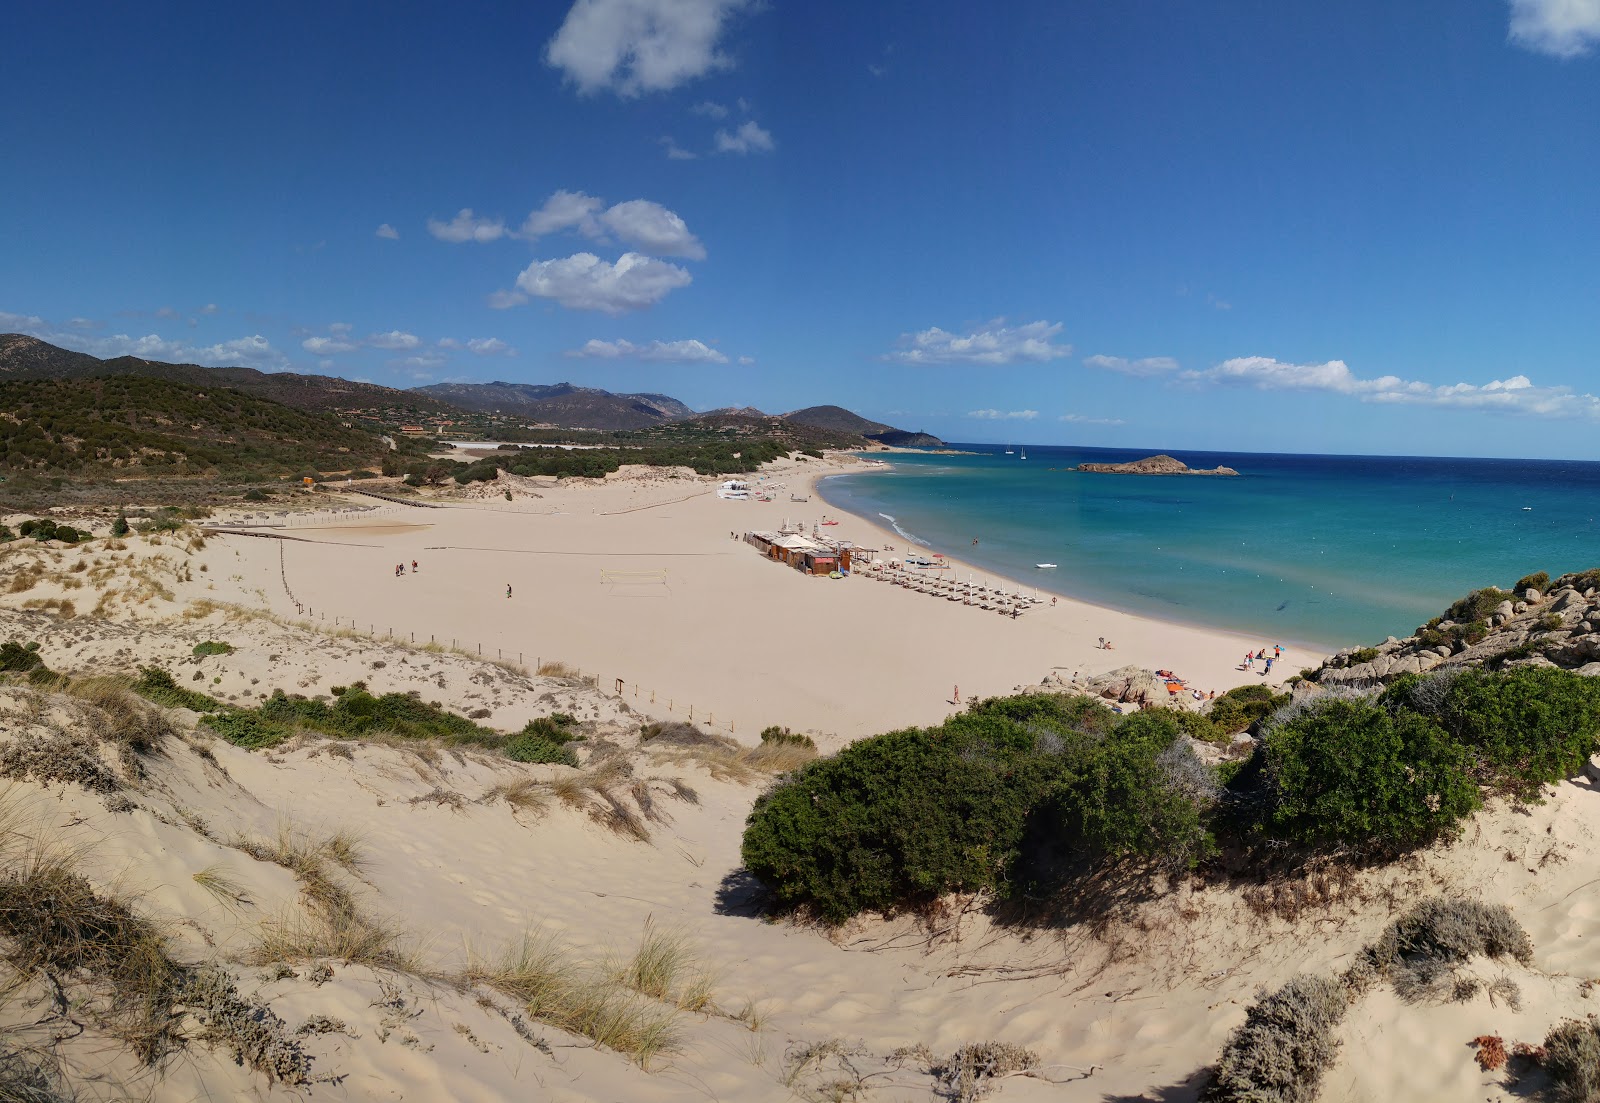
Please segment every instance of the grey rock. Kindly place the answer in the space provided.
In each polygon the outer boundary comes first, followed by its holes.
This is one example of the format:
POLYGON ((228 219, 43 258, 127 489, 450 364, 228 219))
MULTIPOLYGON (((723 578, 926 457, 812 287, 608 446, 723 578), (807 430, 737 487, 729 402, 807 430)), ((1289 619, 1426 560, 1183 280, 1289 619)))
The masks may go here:
POLYGON ((1531 605, 1536 604, 1541 600, 1541 593, 1536 589, 1530 588, 1524 591, 1523 596, 1524 601, 1531 605))
POLYGON ((1569 588, 1561 591, 1556 595, 1551 607, 1552 611, 1563 612, 1576 606, 1586 604, 1584 597, 1575 590, 1569 588))
MULTIPOLYGON (((1529 607, 1529 603, 1526 600, 1522 601, 1518 601, 1514 607, 1514 612, 1519 615, 1525 612, 1529 607)), ((1535 591, 1528 591, 1529 593, 1533 593, 1535 591)))
POLYGON ((1574 673, 1588 677, 1600 677, 1600 661, 1595 662, 1591 662, 1575 670, 1574 673))
POLYGON ((1494 612, 1496 617, 1500 618, 1501 623, 1513 616, 1515 612, 1513 603, 1509 600, 1504 600, 1496 608, 1494 612))

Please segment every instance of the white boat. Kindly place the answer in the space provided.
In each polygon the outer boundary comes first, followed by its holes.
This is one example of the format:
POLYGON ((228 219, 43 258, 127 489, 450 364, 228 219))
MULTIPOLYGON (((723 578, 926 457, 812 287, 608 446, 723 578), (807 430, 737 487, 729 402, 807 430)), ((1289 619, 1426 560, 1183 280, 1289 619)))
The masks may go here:
POLYGON ((1038 563, 1034 566, 1039 569, 1053 569, 1057 567, 1057 564, 1053 563, 1038 563))
POLYGON ((1522 507, 1523 512, 1524 511, 1532 511, 1533 507, 1522 507))
POLYGON ((1024 460, 1027 458, 1026 453, 1025 446, 1020 452, 1019 459, 1024 460))

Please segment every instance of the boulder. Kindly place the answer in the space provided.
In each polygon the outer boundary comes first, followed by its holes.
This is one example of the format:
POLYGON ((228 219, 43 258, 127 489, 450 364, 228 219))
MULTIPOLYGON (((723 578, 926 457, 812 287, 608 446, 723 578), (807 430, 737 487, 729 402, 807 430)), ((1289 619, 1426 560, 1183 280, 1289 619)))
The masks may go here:
POLYGON ((1494 612, 1495 616, 1499 618, 1502 624, 1516 613, 1513 603, 1509 600, 1504 600, 1496 608, 1494 612))
MULTIPOLYGON (((1528 601, 1524 600, 1516 603, 1514 607, 1514 612, 1519 615, 1525 612, 1529 607, 1528 601)), ((1531 589, 1528 593, 1534 593, 1531 589)))
POLYGON ((1600 661, 1595 662, 1591 662, 1575 670, 1574 673, 1582 676, 1591 677, 1600 677, 1600 661))
POLYGON ((1530 588, 1525 590, 1522 596, 1524 601, 1530 605, 1538 603, 1541 599, 1541 593, 1536 589, 1530 588))
POLYGON ((1577 591, 1569 588, 1559 592, 1552 603, 1551 610, 1557 612, 1563 612, 1577 606, 1586 605, 1585 597, 1577 591))

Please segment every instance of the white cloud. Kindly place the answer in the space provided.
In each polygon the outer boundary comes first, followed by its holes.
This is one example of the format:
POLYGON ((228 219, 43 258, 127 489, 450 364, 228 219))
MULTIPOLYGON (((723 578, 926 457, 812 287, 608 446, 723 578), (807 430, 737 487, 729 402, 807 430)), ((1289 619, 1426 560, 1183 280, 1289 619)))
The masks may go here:
POLYGON ((528 302, 528 296, 519 291, 501 289, 490 293, 486 298, 486 303, 490 308, 500 310, 508 309, 528 302))
POLYGON ((428 232, 439 240, 453 243, 494 241, 506 235, 506 227, 501 219, 476 218, 471 208, 463 208, 451 221, 445 222, 430 218, 427 223, 428 232))
POLYGON ((1181 365, 1175 359, 1168 357, 1154 357, 1132 360, 1121 357, 1100 355, 1086 357, 1083 362, 1086 366, 1138 377, 1148 377, 1164 375, 1177 371, 1181 365))
POLYGON ((764 129, 753 120, 747 120, 732 133, 722 129, 717 130, 715 137, 715 145, 718 152, 745 154, 772 151, 775 147, 775 142, 770 132, 764 129))
POLYGON ((1126 424, 1125 419, 1115 418, 1102 418, 1073 413, 1060 415, 1059 420, 1066 423, 1096 425, 1115 426, 1126 424))
POLYGON ((219 310, 218 304, 210 303, 200 308, 199 313, 208 316, 217 314, 219 310))
POLYGON ((733 62, 716 48, 728 16, 747 5, 750 0, 576 0, 545 52, 545 61, 562 72, 584 94, 608 89, 625 98, 670 89, 716 69, 729 68, 733 62))
POLYGON ((272 346, 266 338, 258 334, 203 346, 165 339, 155 334, 138 337, 120 334, 92 338, 72 335, 50 333, 44 339, 105 358, 128 355, 146 359, 211 366, 250 366, 269 371, 288 367, 288 359, 272 346))
POLYGON ((531 240, 548 234, 571 229, 592 240, 606 241, 608 232, 626 244, 651 254, 704 259, 705 249, 678 214, 652 201, 641 199, 625 201, 606 208, 604 200, 584 193, 561 190, 552 194, 541 208, 529 213, 518 236, 531 240))
POLYGON ((170 320, 177 320, 181 318, 181 313, 174 308, 170 307, 163 307, 158 309, 154 312, 154 316, 159 319, 170 320))
POLYGON ((755 364, 756 362, 755 358, 750 356, 739 356, 737 362, 740 366, 747 366, 755 364))
POLYGON ((407 350, 417 348, 421 341, 417 336, 407 332, 395 330, 384 333, 373 334, 368 337, 366 343, 371 347, 387 350, 407 350))
POLYGON ((480 356, 500 355, 515 356, 516 350, 507 343, 497 338, 473 338, 466 341, 466 346, 469 351, 480 356))
POLYGON ((1039 416, 1039 412, 1031 409, 1005 411, 994 409, 981 409, 968 412, 966 417, 985 420, 1034 420, 1039 416))
POLYGON ((659 301, 670 292, 693 282, 690 274, 681 267, 633 252, 624 253, 614 264, 608 264, 592 253, 583 252, 561 259, 534 262, 517 277, 516 286, 528 295, 553 299, 569 308, 595 310, 616 314, 649 306, 659 301))
POLYGON ((710 101, 701 101, 690 108, 691 113, 719 120, 726 118, 730 110, 724 105, 710 101))
POLYGON ((0 311, 0 327, 8 331, 20 332, 43 328, 46 324, 44 319, 38 316, 20 314, 0 311))
POLYGON ((690 160, 697 159, 699 155, 678 145, 673 137, 669 135, 663 135, 658 142, 664 147, 666 158, 673 160, 690 160))
POLYGON ((639 199, 619 203, 609 208, 601 217, 601 222, 622 241, 639 249, 659 256, 678 256, 697 260, 706 258, 705 249, 680 216, 660 205, 647 200, 639 199))
POLYGON ((1596 42, 1600 42, 1600 0, 1510 0, 1509 36, 1511 41, 1528 49, 1560 58, 1570 58, 1587 53, 1596 42))
MULTIPOLYGON (((64 324, 70 328, 84 330, 91 330, 99 327, 100 323, 92 319, 81 317, 74 317, 67 320, 64 324)), ((5 324, 1 320, 0 325, 5 324)))
POLYGON ((400 235, 397 229, 388 223, 382 223, 375 232, 375 235, 380 238, 390 240, 398 240, 400 235))
POLYGON ((359 348, 359 344, 337 336, 331 337, 314 336, 305 339, 301 343, 303 349, 316 355, 322 355, 353 352, 359 348))
POLYGON ((574 228, 586 237, 595 238, 600 236, 601 230, 595 214, 604 206, 604 201, 581 192, 558 190, 550 196, 541 208, 530 213, 523 223, 520 236, 530 240, 546 234, 574 228))
POLYGON ((329 325, 328 328, 333 334, 349 334, 354 328, 351 323, 336 322, 329 325))
POLYGON ((1004 326, 1003 320, 996 320, 985 328, 966 335, 952 334, 937 327, 901 336, 899 349, 887 354, 887 359, 913 364, 976 363, 999 365, 1021 362, 1046 362, 1070 355, 1072 346, 1054 343, 1063 328, 1062 323, 1035 322, 1013 327, 1004 326))
POLYGON ((606 341, 591 339, 578 349, 567 351, 566 356, 577 358, 598 358, 607 359, 630 358, 648 361, 725 364, 729 361, 726 355, 697 339, 690 339, 666 342, 654 340, 644 345, 637 345, 626 340, 606 341))
POLYGON ((437 346, 441 348, 454 349, 460 349, 462 346, 461 342, 453 338, 446 337, 440 338, 437 342, 437 346))
POLYGON ((1327 392, 1353 397, 1364 402, 1485 410, 1553 418, 1588 418, 1600 421, 1600 397, 1563 386, 1536 387, 1527 376, 1520 375, 1479 385, 1463 383, 1441 385, 1405 380, 1391 374, 1366 380, 1355 375, 1342 360, 1303 365, 1282 362, 1268 357, 1233 358, 1208 369, 1183 372, 1179 378, 1187 382, 1251 387, 1255 389, 1327 392))

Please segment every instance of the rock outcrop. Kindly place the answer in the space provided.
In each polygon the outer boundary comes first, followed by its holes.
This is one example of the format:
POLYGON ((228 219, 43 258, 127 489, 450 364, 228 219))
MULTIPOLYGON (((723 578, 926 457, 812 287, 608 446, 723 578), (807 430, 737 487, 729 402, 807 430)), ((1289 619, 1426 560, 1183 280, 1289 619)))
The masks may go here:
POLYGON ((1161 454, 1127 463, 1087 463, 1078 465, 1076 469, 1081 472, 1150 475, 1190 475, 1237 476, 1240 472, 1229 467, 1219 466, 1213 469, 1193 469, 1183 462, 1165 454, 1161 454))
POLYGON ((1420 626, 1416 634, 1401 640, 1392 636, 1377 646, 1344 648, 1332 656, 1294 687, 1298 695, 1336 688, 1368 689, 1382 686, 1405 674, 1486 664, 1496 668, 1520 666, 1556 666, 1586 675, 1600 675, 1600 570, 1566 575, 1552 583, 1545 594, 1531 588, 1519 595, 1510 591, 1480 590, 1456 603, 1447 615, 1420 626))

